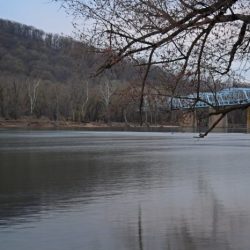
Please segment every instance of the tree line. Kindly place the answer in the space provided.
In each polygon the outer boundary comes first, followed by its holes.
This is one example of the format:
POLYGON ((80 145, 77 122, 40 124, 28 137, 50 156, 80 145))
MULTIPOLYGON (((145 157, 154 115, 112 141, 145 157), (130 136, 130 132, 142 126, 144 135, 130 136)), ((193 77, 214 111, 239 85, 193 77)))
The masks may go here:
MULTIPOLYGON (((139 117, 140 83, 142 75, 141 71, 134 68, 130 60, 117 65, 110 70, 98 76, 92 77, 100 64, 106 60, 106 53, 99 52, 89 44, 74 40, 70 37, 65 37, 54 34, 48 34, 33 27, 10 21, 0 19, 0 116, 6 119, 18 119, 24 116, 30 116, 38 118, 45 117, 51 120, 66 120, 82 122, 96 121, 107 122, 139 122, 139 117)), ((152 87, 148 87, 148 108, 145 115, 148 122, 153 123, 169 120, 169 115, 158 113, 159 100, 156 96, 156 86, 161 87, 159 83, 163 71, 156 67, 150 75, 152 87)))
MULTIPOLYGON (((99 68, 109 60, 112 53, 109 49, 99 49, 86 42, 80 42, 69 37, 65 37, 54 34, 48 34, 33 27, 10 21, 0 19, 0 117, 7 119, 19 119, 25 116, 40 118, 46 117, 51 120, 66 120, 80 122, 90 122, 94 121, 111 122, 140 123, 142 114, 145 124, 157 124, 161 123, 178 124, 182 117, 182 112, 176 112, 172 114, 170 110, 163 110, 165 97, 173 94, 173 91, 181 95, 195 92, 196 86, 188 75, 180 79, 176 71, 152 65, 147 75, 147 83, 143 91, 144 103, 146 107, 140 113, 141 96, 142 92, 141 83, 144 79, 147 68, 147 62, 143 58, 134 60, 126 58, 121 62, 115 63, 111 69, 107 69, 100 74, 95 75, 99 68)), ((216 81, 208 74, 200 88, 201 91, 211 91, 211 86, 215 86, 218 90, 226 86, 216 81)), ((232 116, 232 120, 237 120, 238 114, 232 116)), ((241 119, 240 123, 245 122, 241 119)))

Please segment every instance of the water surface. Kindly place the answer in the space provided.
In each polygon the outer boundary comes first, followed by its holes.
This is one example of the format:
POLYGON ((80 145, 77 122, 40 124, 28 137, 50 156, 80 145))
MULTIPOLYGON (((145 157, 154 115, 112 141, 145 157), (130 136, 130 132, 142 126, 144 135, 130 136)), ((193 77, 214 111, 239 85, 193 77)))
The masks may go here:
POLYGON ((192 134, 117 132, 46 131, 29 131, 1 130, 0 135, 0 250, 7 250, 118 250, 206 249, 220 250, 227 249, 250 250, 250 180, 250 134, 211 134, 205 139, 195 139, 192 134))

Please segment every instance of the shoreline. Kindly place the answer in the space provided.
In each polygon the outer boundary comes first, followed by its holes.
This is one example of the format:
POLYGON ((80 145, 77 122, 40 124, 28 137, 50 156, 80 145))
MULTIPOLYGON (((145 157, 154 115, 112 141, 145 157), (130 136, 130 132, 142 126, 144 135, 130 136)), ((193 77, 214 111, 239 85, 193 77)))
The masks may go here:
MULTIPOLYGON (((113 131, 136 132, 169 132, 174 133, 178 132, 182 133, 185 132, 198 133, 206 131, 207 128, 201 128, 185 127, 174 125, 145 125, 141 126, 137 123, 128 123, 130 124, 115 122, 110 123, 96 122, 83 122, 61 121, 52 121, 47 119, 25 118, 14 120, 13 119, 7 120, 0 118, 0 129, 3 130, 7 129, 28 130, 71 130, 94 131, 105 131, 109 132, 113 131)), ((227 133, 249 133, 245 127, 236 127, 232 128, 216 128, 211 132, 227 133)))
POLYGON ((181 126, 167 125, 156 125, 144 126, 146 125, 141 126, 138 124, 129 124, 114 122, 110 123, 94 122, 82 122, 60 121, 52 121, 45 119, 28 119, 6 120, 2 119, 0 122, 0 129, 58 129, 69 129, 103 131, 152 131, 159 132, 163 131, 170 132, 181 132, 182 130, 181 126))

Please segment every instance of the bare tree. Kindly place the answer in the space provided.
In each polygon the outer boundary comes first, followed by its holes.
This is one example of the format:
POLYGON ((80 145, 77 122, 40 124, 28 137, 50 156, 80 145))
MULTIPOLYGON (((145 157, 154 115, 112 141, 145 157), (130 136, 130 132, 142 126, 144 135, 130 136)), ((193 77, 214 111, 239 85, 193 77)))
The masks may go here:
POLYGON ((72 84, 69 91, 70 93, 70 104, 72 116, 72 120, 75 121, 84 121, 87 110, 87 106, 89 101, 89 82, 87 81, 83 82, 82 80, 81 82, 77 82, 73 83, 72 84))
MULTIPOLYGON (((78 18, 84 18, 86 22, 85 30, 82 31, 85 37, 100 50, 106 53, 108 59, 98 68, 98 73, 113 66, 124 59, 129 58, 136 61, 137 65, 145 68, 141 91, 140 104, 140 111, 142 109, 145 87, 152 66, 157 65, 161 67, 166 71, 170 71, 175 74, 175 84, 172 83, 171 96, 179 96, 178 90, 185 88, 182 79, 192 84, 192 91, 196 91, 196 101, 203 101, 199 93, 207 87, 207 78, 212 77, 215 82, 226 82, 236 68, 241 68, 241 72, 248 70, 248 63, 250 48, 250 0, 205 0, 201 1, 195 0, 95 0, 91 1, 83 0, 55 0, 62 2, 63 6, 78 18)), ((223 114, 231 110, 224 108, 216 111, 223 114)), ((246 109, 250 104, 243 107, 246 109)))
POLYGON ((109 124, 110 120, 110 112, 111 98, 115 91, 115 87, 113 83, 110 80, 106 79, 105 79, 103 83, 100 86, 100 90, 101 98, 103 102, 105 108, 106 118, 106 119, 109 124))
POLYGON ((9 104, 11 111, 11 116, 15 119, 17 119, 19 115, 20 101, 21 88, 19 83, 15 80, 13 80, 11 85, 10 86, 8 95, 10 106, 9 104))
POLYGON ((89 101, 89 83, 87 80, 86 85, 85 96, 82 97, 81 110, 81 115, 83 121, 85 118, 86 113, 87 109, 87 105, 89 101))
POLYGON ((34 109, 36 104, 38 91, 38 88, 40 84, 40 79, 36 80, 31 80, 29 79, 27 80, 28 92, 30 107, 30 115, 33 115, 34 109))

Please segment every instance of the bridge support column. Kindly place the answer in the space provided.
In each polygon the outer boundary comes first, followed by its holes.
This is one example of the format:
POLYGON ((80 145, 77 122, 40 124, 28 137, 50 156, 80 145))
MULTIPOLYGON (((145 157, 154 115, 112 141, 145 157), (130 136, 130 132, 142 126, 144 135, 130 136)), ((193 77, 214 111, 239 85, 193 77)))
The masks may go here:
POLYGON ((191 128, 192 133, 197 131, 197 115, 195 110, 194 112, 190 112, 184 113, 182 118, 181 125, 182 126, 187 128, 191 128))
MULTIPOLYGON (((228 126, 228 119, 227 115, 225 115, 216 126, 215 129, 215 131, 220 132, 227 132, 228 126)), ((221 115, 220 114, 218 115, 214 115, 209 117, 209 121, 208 123, 210 128, 217 120, 218 120, 221 115)))
POLYGON ((247 110, 246 115, 247 113, 247 133, 250 133, 250 107, 248 107, 247 110))

